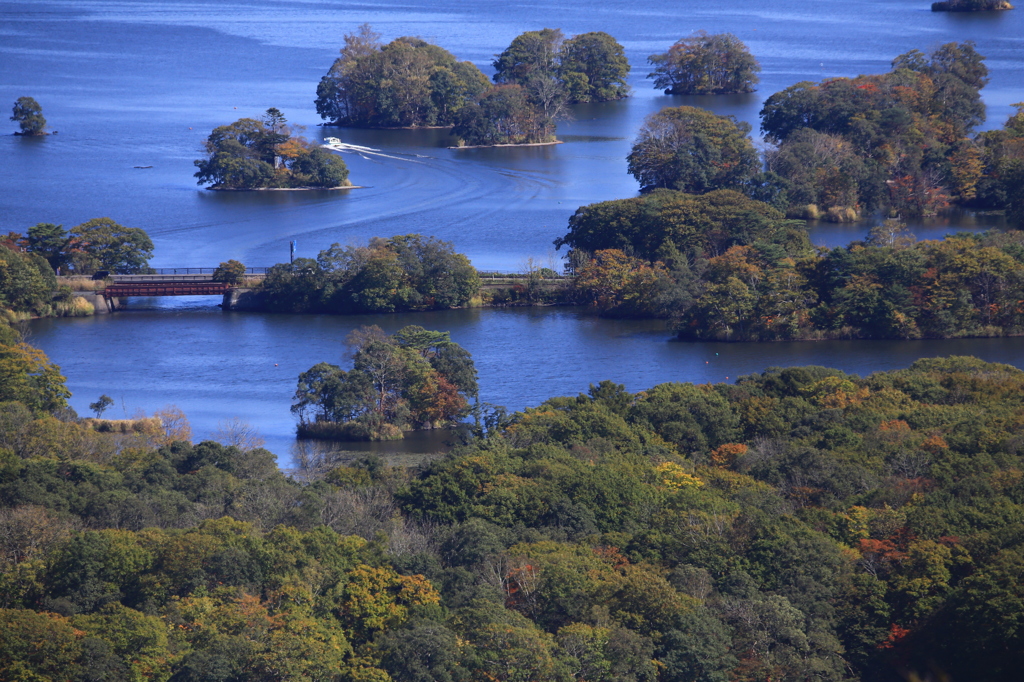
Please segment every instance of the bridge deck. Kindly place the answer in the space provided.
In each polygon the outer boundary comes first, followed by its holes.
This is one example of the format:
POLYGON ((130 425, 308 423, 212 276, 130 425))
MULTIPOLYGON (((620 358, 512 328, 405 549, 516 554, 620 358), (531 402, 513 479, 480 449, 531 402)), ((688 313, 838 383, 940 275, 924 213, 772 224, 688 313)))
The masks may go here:
POLYGON ((224 282, 202 281, 186 281, 174 280, 158 282, 117 282, 105 288, 103 294, 105 298, 116 298, 132 296, 171 296, 194 295, 224 295, 232 286, 224 282))

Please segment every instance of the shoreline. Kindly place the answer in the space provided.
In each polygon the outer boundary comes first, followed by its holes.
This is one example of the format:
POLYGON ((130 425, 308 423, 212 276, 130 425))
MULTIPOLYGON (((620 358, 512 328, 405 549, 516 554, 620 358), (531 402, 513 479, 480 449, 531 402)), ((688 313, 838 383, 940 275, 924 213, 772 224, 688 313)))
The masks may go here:
POLYGON ((547 146, 563 144, 565 143, 561 139, 548 142, 528 143, 511 143, 487 145, 476 145, 450 146, 446 149, 478 149, 487 148, 510 147, 528 147, 547 146))
POLYGON ((354 124, 326 123, 320 123, 318 127, 330 127, 356 129, 371 130, 433 130, 452 129, 455 125, 439 126, 366 126, 354 124))
POLYGON ((233 191, 244 192, 267 191, 330 191, 367 188, 366 186, 346 185, 345 186, 327 187, 314 187, 310 186, 285 188, 275 187, 239 188, 217 187, 207 187, 206 190, 213 191, 233 191))

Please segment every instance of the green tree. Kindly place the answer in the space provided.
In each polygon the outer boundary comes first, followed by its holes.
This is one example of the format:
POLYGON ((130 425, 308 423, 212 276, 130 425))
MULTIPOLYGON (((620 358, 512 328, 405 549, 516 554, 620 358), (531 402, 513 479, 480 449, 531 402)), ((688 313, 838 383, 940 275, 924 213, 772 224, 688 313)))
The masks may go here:
POLYGON ((267 161, 265 142, 267 131, 263 123, 254 119, 242 118, 230 125, 215 128, 206 141, 205 147, 209 157, 204 160, 198 160, 194 163, 199 169, 195 175, 199 180, 199 184, 210 183, 215 187, 223 187, 244 189, 265 186, 273 176, 273 158, 267 161))
POLYGON ((130 274, 148 271, 148 261, 152 256, 154 246, 152 241, 145 231, 140 228, 131 228, 123 226, 108 218, 95 218, 72 228, 70 235, 72 253, 71 260, 75 271, 85 275, 102 269, 119 274, 130 274))
POLYGON ((48 223, 39 223, 29 228, 25 241, 26 249, 31 252, 40 254, 50 265, 54 271, 65 265, 68 257, 66 252, 69 242, 69 236, 62 226, 48 223))
POLYGON ((48 314, 54 292, 57 290, 57 281, 54 272, 44 258, 37 253, 24 253, 12 250, 0 244, 0 307, 19 312, 30 312, 36 314, 48 314))
POLYGON ((105 411, 114 404, 114 400, 109 396, 103 393, 96 402, 89 404, 89 409, 95 412, 97 418, 101 418, 104 411, 105 411))
POLYGON ((378 127, 452 126, 459 109, 488 88, 489 81, 476 66, 468 62, 458 62, 450 52, 417 38, 401 37, 385 45, 379 43, 379 36, 365 24, 358 34, 345 35, 345 48, 318 85, 316 107, 321 117, 335 125, 354 125, 378 127))
POLYGON ((610 101, 627 97, 630 89, 626 81, 629 71, 629 65, 621 45, 609 34, 602 32, 592 32, 578 35, 563 42, 560 49, 558 74, 564 85, 569 101, 578 103, 610 101))
POLYGON ((349 120, 354 116, 357 109, 355 71, 360 59, 368 56, 380 49, 381 34, 374 32, 367 22, 359 27, 358 32, 345 34, 343 38, 344 44, 340 51, 340 56, 334 62, 326 75, 322 77, 317 89, 316 108, 318 114, 326 121, 340 121, 349 120))
POLYGON ((39 135, 43 134, 46 126, 46 120, 42 114, 42 108, 34 98, 30 97, 20 97, 16 101, 13 107, 13 114, 9 119, 19 123, 20 127, 20 134, 25 135, 39 135))
POLYGON ((349 171, 344 161, 340 156, 320 147, 314 147, 295 159, 290 168, 293 174, 294 183, 301 186, 328 188, 342 187, 350 184, 348 180, 349 171))
POLYGON ((539 31, 529 31, 519 35, 512 42, 492 63, 495 70, 494 83, 527 85, 532 79, 552 77, 556 74, 559 56, 564 37, 560 29, 545 28, 539 31))
POLYGON ((656 68, 647 78, 654 78, 654 87, 665 90, 665 94, 724 94, 752 92, 759 81, 757 74, 761 67, 742 41, 732 34, 710 34, 700 30, 694 36, 681 39, 671 46, 667 53, 651 55, 647 60, 656 68))
POLYGON ((380 439, 401 437, 401 429, 443 426, 466 415, 468 408, 468 398, 477 395, 476 370, 468 353, 451 340, 447 332, 431 332, 417 326, 407 326, 388 338, 379 328, 362 328, 353 333, 351 342, 355 350, 352 370, 346 371, 335 365, 320 363, 300 375, 292 409, 300 418, 300 434, 341 437, 352 439, 380 439))
POLYGON ((212 277, 214 281, 224 282, 235 285, 239 284, 244 278, 246 271, 245 265, 239 261, 233 259, 221 263, 215 270, 212 277))
POLYGON ((464 145, 526 144, 547 141, 551 139, 554 126, 550 120, 533 104, 527 91, 519 85, 501 85, 488 90, 474 103, 468 104, 460 109, 452 134, 464 145))
POLYGON ((617 249, 651 261, 661 260, 681 272, 704 259, 724 252, 731 246, 762 242, 777 245, 789 256, 802 256, 812 253, 804 225, 785 219, 777 209, 732 190, 717 190, 698 195, 660 189, 638 197, 602 202, 581 207, 570 219, 568 234, 555 240, 555 247, 568 246, 591 254, 602 249, 617 249))
POLYGON ((750 126, 730 116, 719 116, 699 108, 685 106, 665 109, 647 117, 627 159, 629 172, 640 184, 642 193, 658 188, 668 188, 698 194, 702 194, 717 189, 738 188, 749 182, 760 170, 760 161, 749 137, 750 126))

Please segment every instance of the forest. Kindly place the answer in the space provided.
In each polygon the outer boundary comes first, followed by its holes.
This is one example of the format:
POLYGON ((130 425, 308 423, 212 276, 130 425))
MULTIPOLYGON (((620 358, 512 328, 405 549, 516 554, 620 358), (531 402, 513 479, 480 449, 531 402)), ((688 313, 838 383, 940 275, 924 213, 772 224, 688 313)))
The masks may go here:
POLYGON ((771 368, 724 385, 662 384, 632 395, 610 381, 514 414, 492 408, 446 453, 409 470, 370 456, 351 460, 310 447, 290 475, 281 471, 248 426, 239 423, 212 440, 193 444, 185 415, 168 409, 156 419, 110 420, 77 417, 69 408, 60 370, 4 326, 0 360, 0 680, 225 680, 705 681, 955 679, 1004 680, 1024 662, 1020 621, 1024 614, 1024 451, 1018 434, 1024 415, 1024 371, 971 358, 924 359, 903 370, 858 377, 822 367, 771 368))
POLYGON ((339 156, 328 151, 319 145, 293 133, 281 111, 272 107, 259 119, 244 118, 213 130, 205 143, 206 159, 196 160, 198 184, 208 184, 212 190, 245 190, 275 188, 316 188, 331 189, 350 185, 347 166, 339 156))
POLYGON ((638 198, 606 202, 581 208, 570 221, 570 232, 555 244, 573 246, 570 261, 575 266, 569 298, 610 317, 664 317, 682 339, 748 341, 841 338, 946 338, 1020 335, 1024 330, 1024 231, 1014 230, 956 234, 941 240, 916 241, 901 222, 891 219, 872 229, 866 239, 830 249, 812 247, 801 222, 789 220, 772 207, 725 189, 699 195, 660 190, 638 198))
POLYGON ((494 61, 494 87, 472 62, 458 62, 452 54, 419 38, 401 37, 385 45, 368 24, 362 25, 356 33, 346 34, 339 56, 317 86, 316 112, 330 125, 374 127, 450 127, 458 146, 554 143, 555 122, 567 115, 567 104, 606 101, 627 97, 629 65, 622 47, 609 35, 599 31, 566 38, 559 29, 532 30, 517 37, 494 61))
MULTIPOLYGON (((761 130, 769 146, 760 153, 755 150, 747 124, 694 107, 668 107, 648 117, 628 157, 629 169, 645 193, 660 188, 701 193, 716 189, 732 189, 772 204, 791 217, 849 223, 876 214, 892 217, 928 216, 955 205, 980 209, 1009 211, 1019 225, 1024 207, 1021 191, 1024 163, 1021 142, 1022 111, 1010 117, 1002 129, 975 133, 975 128, 986 119, 980 91, 989 80, 984 59, 969 42, 944 44, 927 55, 916 49, 895 58, 889 73, 798 83, 768 97, 761 111, 761 130)), ((671 85, 665 74, 661 85, 671 85)))
POLYGON ((374 238, 365 246, 335 244, 319 253, 316 259, 302 258, 273 266, 258 289, 261 307, 272 312, 371 313, 442 309, 467 305, 478 293, 481 279, 464 254, 456 253, 451 243, 417 234, 395 235, 388 239, 374 238))
POLYGON ((432 331, 413 325, 401 329, 389 336, 377 326, 361 327, 350 334, 347 340, 352 356, 353 369, 346 371, 337 365, 321 362, 299 375, 292 411, 299 416, 298 437, 343 440, 399 440, 407 430, 454 427, 471 412, 469 400, 478 398, 477 372, 469 353, 451 339, 448 332, 432 331))

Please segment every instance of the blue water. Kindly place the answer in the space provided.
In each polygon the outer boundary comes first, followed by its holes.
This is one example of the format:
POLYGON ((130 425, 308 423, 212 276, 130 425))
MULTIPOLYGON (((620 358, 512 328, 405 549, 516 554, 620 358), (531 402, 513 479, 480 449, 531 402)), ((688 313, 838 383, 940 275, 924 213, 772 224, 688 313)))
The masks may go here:
POLYGON ((104 393, 116 400, 108 416, 131 417, 139 410, 150 413, 172 403, 186 412, 199 439, 211 435, 223 421, 238 417, 256 426, 272 450, 286 461, 293 445, 295 421, 289 411, 298 374, 323 361, 350 366, 344 338, 359 325, 377 324, 390 333, 410 323, 450 332, 453 339, 471 352, 480 374, 480 400, 517 409, 537 405, 549 397, 587 392, 589 385, 608 378, 636 392, 665 381, 728 382, 771 366, 826 365, 860 375, 907 366, 918 358, 945 355, 971 355, 1024 368, 1024 346, 1019 339, 985 339, 913 341, 846 341, 771 343, 690 343, 673 341, 663 321, 605 320, 573 308, 470 309, 430 313, 363 316, 273 315, 222 312, 201 296, 170 299, 134 299, 128 311, 88 318, 39 320, 32 322, 30 340, 60 364, 74 394, 70 403, 83 415, 89 414, 88 405, 104 393))
MULTIPOLYGON (((0 134, 0 232, 21 231, 40 221, 72 226, 101 215, 148 231, 156 245, 155 266, 212 266, 231 257, 257 267, 287 260, 289 240, 298 240, 298 255, 311 256, 334 242, 357 243, 378 236, 418 232, 449 240, 480 269, 521 270, 527 261, 559 267, 552 243, 581 204, 636 195, 637 185, 626 172, 625 157, 645 116, 664 107, 690 103, 748 121, 755 127, 763 98, 798 81, 884 71, 897 54, 970 38, 987 59, 992 81, 983 92, 990 127, 999 127, 1024 95, 1024 10, 972 15, 929 12, 929 0, 855 0, 819 2, 693 1, 513 3, 482 2, 237 0, 74 0, 0 0, 0 103, 35 96, 56 135, 36 140, 0 134), (343 35, 368 21, 387 39, 416 34, 491 72, 490 61, 521 31, 558 26, 567 34, 607 30, 625 46, 634 96, 619 102, 575 107, 573 120, 558 125, 562 146, 449 151, 445 131, 379 131, 321 128, 313 106, 316 84, 336 56, 343 35), (382 156, 345 155, 358 189, 341 192, 214 193, 198 188, 192 175, 203 141, 212 128, 275 106, 316 140, 330 135, 381 150, 382 156), (749 96, 668 97, 651 88, 645 58, 698 29, 735 33, 763 65, 759 90, 749 96)), ((80 413, 103 392, 115 398, 114 412, 152 411, 172 402, 186 411, 199 438, 214 432, 219 422, 239 415, 256 425, 276 453, 287 459, 295 424, 288 410, 297 374, 319 361, 345 362, 342 339, 357 324, 374 323, 391 330, 410 323, 447 330, 473 353, 481 373, 482 399, 516 409, 611 378, 636 391, 663 381, 721 381, 771 365, 828 364, 861 374, 905 365, 925 355, 967 353, 1024 366, 1016 339, 930 342, 846 342, 752 345, 672 343, 662 323, 605 321, 564 309, 457 311, 442 314, 343 318, 223 314, 211 298, 133 301, 130 310, 107 318, 35 321, 31 339, 63 367, 80 413)), ((910 225, 919 238, 1000 225, 990 216, 957 213, 910 225)), ((866 224, 811 226, 816 244, 839 245, 866 234, 866 224)))
MULTIPOLYGON (((944 42, 975 39, 993 75, 984 93, 991 127, 1003 124, 1014 102, 1024 100, 1024 10, 970 15, 928 12, 928 0, 852 0, 821 2, 695 1, 515 3, 495 2, 371 2, 87 0, 64 2, 2 0, 0 4, 0 103, 28 94, 38 100, 57 135, 42 140, 0 136, 0 231, 22 231, 39 221, 74 225, 102 215, 147 231, 155 238, 157 266, 210 266, 232 257, 258 267, 285 260, 291 239, 309 257, 327 246, 416 231, 450 240, 481 269, 519 270, 526 259, 557 260, 551 242, 565 231, 567 218, 582 204, 634 195, 638 186, 626 172, 625 157, 645 115, 669 105, 697 104, 756 123, 763 98, 800 80, 883 71, 894 56, 914 48, 928 50, 944 42), (568 34, 604 29, 623 43, 632 66, 633 98, 619 102, 575 108, 575 120, 558 126, 566 144, 547 148, 451 151, 444 132, 320 129, 313 104, 316 84, 336 56, 342 35, 369 21, 386 39, 417 34, 492 72, 490 62, 520 31, 560 26, 568 34), (244 116, 256 116, 273 105, 313 137, 332 135, 389 152, 394 158, 347 156, 353 181, 368 188, 346 192, 219 194, 195 186, 192 163, 210 129, 244 116), (645 58, 695 30, 736 33, 763 64, 762 81, 757 94, 729 97, 667 97, 652 89, 645 58)), ((982 229, 997 222, 971 216, 912 225, 919 237, 941 236, 951 229, 982 229)), ((867 225, 815 228, 816 242, 836 245, 863 234, 867 225)))

